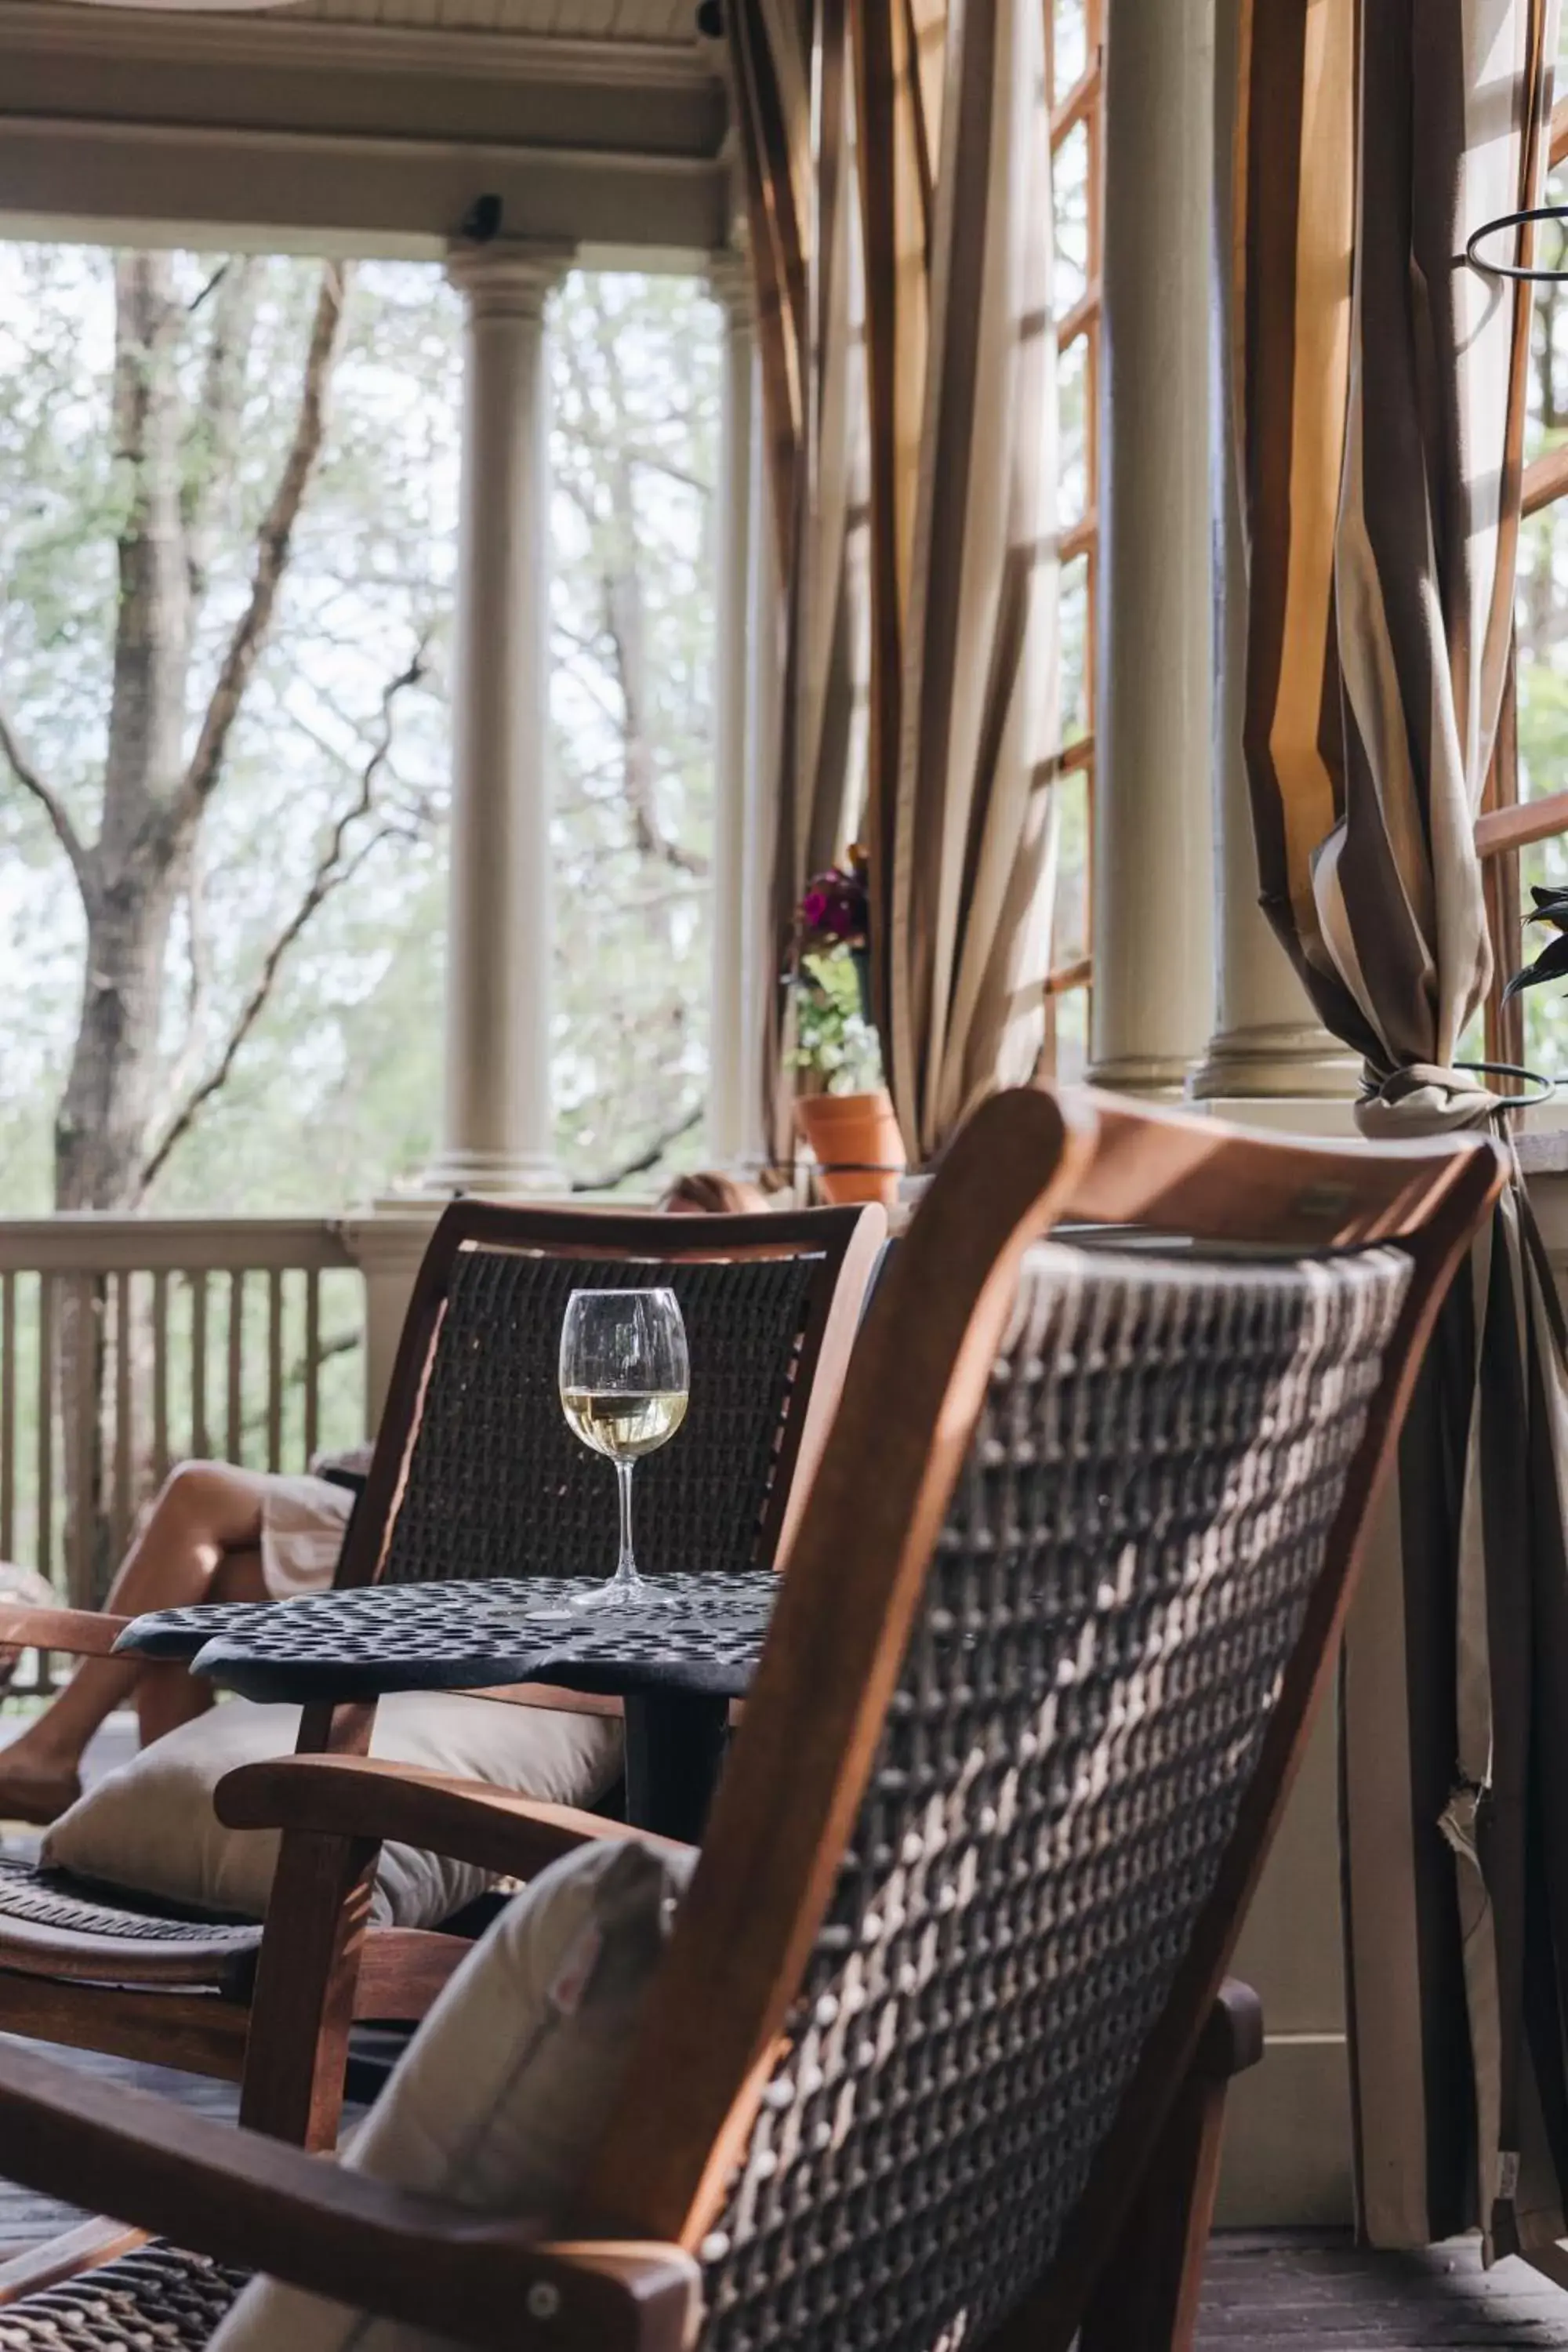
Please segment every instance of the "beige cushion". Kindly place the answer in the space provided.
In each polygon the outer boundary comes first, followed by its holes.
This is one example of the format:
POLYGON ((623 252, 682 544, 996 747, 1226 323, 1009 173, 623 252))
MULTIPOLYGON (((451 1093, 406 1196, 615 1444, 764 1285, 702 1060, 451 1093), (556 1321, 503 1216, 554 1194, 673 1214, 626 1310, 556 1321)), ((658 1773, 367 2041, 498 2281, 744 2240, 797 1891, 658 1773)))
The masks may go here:
MULTIPOLYGON (((674 1904, 687 1883, 695 1854, 662 1854, 634 1842, 586 1846, 549 1868, 510 1904, 445 1989, 343 2159, 352 2170, 489 2213, 549 2221, 563 2214, 614 2111, 649 1983, 661 1956, 674 1904)), ((265 2278, 249 2285, 208 2347, 208 2352, 432 2352, 449 2342, 402 2323, 374 2319, 265 2278)))
MULTIPOLYGON (((277 1832, 231 1830, 219 1823, 211 1801, 217 1780, 237 1767, 292 1752, 300 1718, 295 1707, 228 1702, 161 1739, 94 1787, 55 1822, 43 1845, 46 1864, 195 1908, 260 1917, 265 1914, 278 1853, 277 1832)), ((614 1718, 504 1704, 455 1695, 415 1693, 388 1696, 378 1706, 371 1748, 374 1756, 569 1805, 590 1805, 608 1789, 620 1769, 621 1732, 614 1718)), ((489 1882, 480 1870, 394 1843, 384 1847, 372 1916, 384 1924, 432 1927, 479 1895, 489 1882)))

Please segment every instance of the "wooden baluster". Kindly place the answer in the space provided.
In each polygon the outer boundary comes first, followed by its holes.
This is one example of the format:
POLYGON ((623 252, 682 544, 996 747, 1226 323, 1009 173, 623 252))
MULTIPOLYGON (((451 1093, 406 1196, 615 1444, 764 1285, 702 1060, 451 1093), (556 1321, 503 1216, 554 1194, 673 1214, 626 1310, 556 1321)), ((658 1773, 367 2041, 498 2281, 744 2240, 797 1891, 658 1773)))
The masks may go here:
POLYGON ((134 1508, 133 1475, 136 1454, 132 1359, 135 1338, 132 1273, 121 1270, 114 1277, 114 1407, 113 1428, 111 1545, 115 1565, 122 1558, 129 1543, 134 1508))
POLYGON ((7 1270, 0 1279, 0 1555, 8 1559, 14 1557, 16 1541, 16 1456, 17 1415, 16 1333, 16 1275, 7 1270))
POLYGON ((318 1450, 320 1439, 321 1292, 321 1276, 318 1268, 310 1267, 306 1276, 304 1367, 304 1448, 307 1465, 318 1450))
POLYGON ((210 1454, 206 1416, 206 1360, 207 1286, 205 1271, 194 1269, 186 1274, 192 1288, 191 1375, 191 1443, 193 1455, 205 1459, 210 1454))
POLYGON ((281 1269, 272 1269, 268 1275, 267 1453, 268 1469, 277 1473, 282 1466, 283 1357, 283 1331, 284 1278, 281 1269))
MULTIPOLYGON (((53 1428, 55 1362, 54 1338, 54 1278, 47 1274, 39 1273, 37 1297, 37 1360, 34 1564, 40 1574, 53 1581, 53 1428)), ((38 1653, 38 1688, 47 1695, 53 1687, 52 1658, 47 1651, 38 1653)))
POLYGON ((167 1476, 170 1465, 169 1423, 169 1277, 166 1271, 159 1268, 153 1275, 152 1337, 153 1346, 153 1451, 154 1477, 160 1486, 167 1476))
POLYGON ((227 1431, 227 1458, 237 1465, 244 1460, 244 1395, 243 1374, 245 1275, 240 1269, 230 1272, 228 1287, 226 1427, 227 1431))
POLYGON ((40 1274, 38 1290, 37 1493, 37 1567, 47 1577, 52 1574, 54 1475, 53 1445, 55 1365, 55 1280, 49 1274, 40 1274))
POLYGON ((69 1306, 74 1346, 73 1393, 67 1408, 66 1438, 73 1465, 74 1507, 70 1528, 70 1559, 68 1572, 68 1591, 72 1605, 87 1610, 96 1606, 100 1596, 95 1589, 94 1539, 99 1514, 98 1445, 101 1405, 95 1284, 92 1276, 75 1276, 70 1279, 69 1306))

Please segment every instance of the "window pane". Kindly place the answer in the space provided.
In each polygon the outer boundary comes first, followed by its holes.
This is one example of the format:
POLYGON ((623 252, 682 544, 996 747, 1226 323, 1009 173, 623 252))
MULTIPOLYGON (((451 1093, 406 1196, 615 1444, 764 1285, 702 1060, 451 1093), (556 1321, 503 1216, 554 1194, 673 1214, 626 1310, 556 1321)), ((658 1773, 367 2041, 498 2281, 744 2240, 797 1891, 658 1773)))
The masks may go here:
MULTIPOLYGON (((1531 361, 1527 396, 1526 460, 1560 442, 1568 425, 1568 285, 1543 281, 1537 285, 1531 331, 1531 361)), ((1538 231, 1535 257, 1537 266, 1554 268, 1568 263, 1568 241, 1561 226, 1545 223, 1538 231)), ((1568 173, 1559 169, 1549 180, 1548 202, 1568 204, 1568 173)), ((1501 257, 1508 253, 1508 239, 1500 237, 1487 248, 1501 257)))
POLYGON ((1063 566, 1060 573, 1061 722, 1063 741, 1070 743, 1089 731, 1092 717, 1088 706, 1086 663, 1089 625, 1089 562, 1086 554, 1063 566))
POLYGON ((1058 1084, 1073 1084, 1082 1080, 1088 1066, 1089 990, 1080 987, 1053 1000, 1054 1024, 1054 1051, 1052 1074, 1058 1084))
POLYGON ((1082 519, 1088 501, 1086 422, 1085 413, 1089 350, 1089 335, 1080 335, 1061 353, 1058 364, 1058 525, 1064 531, 1082 519))
MULTIPOLYGON (((1568 1075, 1568 997, 1562 983, 1547 982, 1525 992, 1524 1002, 1525 1065, 1550 1076, 1568 1075)), ((1523 852, 1521 860, 1521 884, 1526 906, 1531 884, 1568 885, 1568 842, 1559 839, 1533 845, 1523 852)), ((1521 935, 1515 965, 1531 961, 1554 934, 1545 927, 1532 927, 1521 935)))
POLYGON ((1081 79, 1086 69, 1088 58, 1088 0, 1053 0, 1052 9, 1054 82, 1053 103, 1059 102, 1081 79))
POLYGON ((1089 950, 1089 779, 1083 772, 1064 775, 1054 787, 1058 820, 1057 882, 1050 954, 1051 968, 1058 970, 1081 960, 1089 950))
MULTIPOLYGON (((1568 505, 1557 502, 1529 520, 1521 526, 1516 608, 1521 798, 1528 800, 1561 790, 1568 777, 1568 505)), ((1551 1072, 1568 1069, 1568 1010, 1560 987, 1548 983, 1524 996, 1527 1062, 1551 1072)), ((1557 839, 1534 845, 1521 854, 1521 870, 1526 905, 1531 883, 1568 883, 1568 844, 1557 839)), ((1545 936, 1531 929, 1508 950, 1510 969, 1531 959, 1545 936)), ((1568 372, 1561 372, 1558 384, 1568 393, 1568 372)), ((1537 388, 1542 379, 1537 346, 1537 388)))
POLYGON ((1087 124, 1079 122, 1057 149, 1053 167, 1054 215, 1057 244, 1054 290, 1058 320, 1080 300, 1088 289, 1088 191, 1089 140, 1087 124))

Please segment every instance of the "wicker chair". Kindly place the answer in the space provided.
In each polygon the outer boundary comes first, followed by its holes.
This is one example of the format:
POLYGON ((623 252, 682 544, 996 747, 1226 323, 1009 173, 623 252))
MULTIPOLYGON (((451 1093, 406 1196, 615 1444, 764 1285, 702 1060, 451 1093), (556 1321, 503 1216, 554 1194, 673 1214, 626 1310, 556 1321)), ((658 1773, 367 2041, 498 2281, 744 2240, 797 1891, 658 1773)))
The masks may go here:
MULTIPOLYGON (((681 1443, 642 1470, 638 1533, 647 1566, 749 1566, 773 1559, 789 1537, 826 1436, 885 1220, 879 1208, 724 1218, 518 1209, 465 1200, 446 1212, 431 1241, 408 1311, 380 1435, 339 1570, 339 1582, 599 1570, 616 1554, 613 1482, 567 1432, 558 1405, 556 1362, 565 1295, 579 1285, 668 1282, 681 1297, 696 1360, 691 1404, 681 1443)), ((261 1940, 259 1924, 196 1918, 20 1862, 0 1861, 0 2029, 237 2080, 241 2074, 261 1940)), ((295 2061, 271 2069, 267 2106, 249 2119, 316 2146, 334 2138, 352 2018, 417 2020, 468 1948, 460 1935, 376 1927, 366 1934, 356 1988, 342 1997, 335 1912, 321 1913, 318 1880, 286 1858, 279 1874, 317 1921, 288 1960, 285 2028, 295 2061)), ((121 1622, 79 1612, 0 1609, 0 1641, 102 1654, 121 1622)), ((373 1708, 305 1720, 300 1748, 366 1748, 373 1708)), ((615 1705, 524 1690, 497 1695, 520 1703, 615 1705)))
MULTIPOLYGON (((1332 1661, 1368 1516, 1441 1294, 1501 1179, 1500 1155, 1486 1142, 1405 1151, 1306 1150, 1116 1108, 1095 1113, 1031 1092, 988 1104, 958 1139, 873 1306, 791 1559, 767 1648, 611 2126, 563 2237, 411 2196, 13 2051, 0 2051, 0 2165, 38 2189, 92 2200, 201 2253, 159 2246, 0 2313, 2 2352, 148 2340, 199 2346, 244 2265, 474 2344, 677 2352, 700 2333, 708 2352, 840 2344, 872 2352, 964 2345, 1140 2352, 1188 2341, 1217 2141, 1222 2075, 1257 2030, 1246 2003, 1219 2000, 1225 1966, 1332 1661), (1067 1213, 1226 1242, 1227 1254, 1028 1246, 1067 1213)), ((567 1841, 495 1798, 345 1758, 291 1758, 226 1781, 229 1816, 279 1824, 296 1851, 435 1832, 523 1872, 567 1841)))

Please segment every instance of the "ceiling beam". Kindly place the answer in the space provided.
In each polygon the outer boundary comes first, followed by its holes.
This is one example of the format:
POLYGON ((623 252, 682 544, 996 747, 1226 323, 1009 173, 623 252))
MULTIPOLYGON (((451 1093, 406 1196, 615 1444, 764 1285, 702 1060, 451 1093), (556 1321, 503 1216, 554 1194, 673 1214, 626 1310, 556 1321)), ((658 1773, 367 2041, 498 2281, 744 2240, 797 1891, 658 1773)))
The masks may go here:
POLYGON ((131 10, 58 6, 48 0, 0 0, 0 222, 7 234, 134 235, 160 241, 432 256, 445 249, 478 195, 499 194, 509 236, 655 253, 702 253, 726 244, 731 209, 724 92, 703 47, 384 28, 248 16, 170 17, 131 10))

